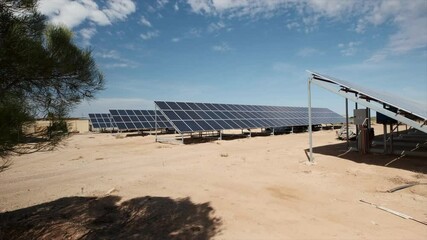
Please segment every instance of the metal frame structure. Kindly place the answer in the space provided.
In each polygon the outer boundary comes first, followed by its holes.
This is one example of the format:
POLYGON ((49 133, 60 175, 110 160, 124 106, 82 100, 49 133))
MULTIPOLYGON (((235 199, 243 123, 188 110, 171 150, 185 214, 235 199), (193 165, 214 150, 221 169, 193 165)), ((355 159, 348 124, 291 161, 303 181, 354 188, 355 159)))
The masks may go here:
MULTIPOLYGON (((384 115, 396 120, 422 132, 427 133, 427 105, 423 112, 423 107, 420 108, 412 103, 399 97, 395 97, 399 101, 391 101, 395 96, 385 95, 381 93, 377 93, 371 90, 363 89, 363 87, 359 87, 341 80, 340 80, 321 74, 315 72, 307 71, 310 75, 308 79, 308 108, 309 122, 311 123, 311 83, 315 84, 327 90, 345 98, 346 104, 346 111, 347 133, 348 135, 348 99, 356 103, 356 109, 359 103, 369 109, 372 109, 384 115), (391 106, 397 109, 397 112, 393 112, 383 107, 385 106, 391 106)), ((314 162, 312 146, 312 133, 311 124, 309 125, 309 160, 314 162)))

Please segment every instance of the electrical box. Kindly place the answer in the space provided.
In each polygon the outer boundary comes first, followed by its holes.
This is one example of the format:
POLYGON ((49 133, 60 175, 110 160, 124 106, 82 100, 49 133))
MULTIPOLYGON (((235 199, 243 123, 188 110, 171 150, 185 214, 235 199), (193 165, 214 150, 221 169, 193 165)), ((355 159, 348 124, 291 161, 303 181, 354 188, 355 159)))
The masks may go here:
POLYGON ((354 124, 359 125, 367 124, 367 119, 366 121, 364 120, 368 118, 367 114, 367 110, 365 109, 354 109, 354 124))

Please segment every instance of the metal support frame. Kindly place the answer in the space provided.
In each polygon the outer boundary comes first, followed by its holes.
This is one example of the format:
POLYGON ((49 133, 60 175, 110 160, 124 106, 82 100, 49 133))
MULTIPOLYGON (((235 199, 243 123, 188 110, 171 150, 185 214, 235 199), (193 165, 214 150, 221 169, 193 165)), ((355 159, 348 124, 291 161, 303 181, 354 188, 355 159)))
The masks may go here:
POLYGON ((348 149, 350 145, 349 140, 349 122, 348 105, 348 98, 345 98, 345 103, 346 119, 346 139, 347 149, 348 149))
POLYGON ((423 132, 427 133, 427 126, 400 115, 383 108, 383 106, 381 105, 375 104, 368 101, 364 99, 358 97, 354 97, 352 93, 345 92, 335 88, 329 85, 329 83, 324 82, 320 80, 316 81, 312 81, 313 83, 326 89, 343 97, 347 98, 352 101, 357 102, 362 105, 369 108, 381 113, 400 122, 404 123, 414 128, 423 132))
MULTIPOLYGON (((356 126, 356 139, 359 139, 359 126, 358 125, 354 125, 356 126)), ((358 104, 359 103, 355 102, 355 109, 358 109, 358 104)), ((355 93, 355 97, 357 97, 357 93, 355 93)))
POLYGON ((314 162, 312 144, 312 118, 311 99, 311 84, 313 79, 311 76, 308 80, 308 112, 309 124, 308 128, 309 132, 309 160, 310 162, 314 162))
POLYGON ((388 153, 387 152, 387 125, 385 124, 383 124, 383 142, 384 154, 388 153))
POLYGON ((155 105, 155 142, 158 142, 157 133, 157 104, 153 104, 155 105))
POLYGON ((393 151, 393 134, 394 130, 393 128, 393 124, 390 124, 390 153, 394 152, 393 151))

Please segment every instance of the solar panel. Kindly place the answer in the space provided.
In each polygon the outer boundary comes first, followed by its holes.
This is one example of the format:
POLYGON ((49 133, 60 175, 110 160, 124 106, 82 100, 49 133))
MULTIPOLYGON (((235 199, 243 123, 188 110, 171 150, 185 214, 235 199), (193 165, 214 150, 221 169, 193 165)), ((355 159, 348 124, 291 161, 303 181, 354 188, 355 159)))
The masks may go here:
MULTIPOLYGON (((220 104, 210 103, 167 102, 161 101, 155 101, 155 103, 162 113, 172 124, 177 132, 181 133, 203 131, 214 131, 232 129, 247 129, 292 126, 308 126, 308 108, 304 107, 265 106, 255 105, 220 104)), ((329 124, 340 123, 344 123, 345 119, 340 115, 326 108, 312 108, 312 125, 331 123, 329 124)))
POLYGON ((109 128, 115 128, 117 127, 115 123, 112 119, 111 115, 108 113, 91 113, 87 115, 89 115, 89 119, 92 126, 92 128, 96 129, 109 128))
POLYGON ((405 99, 399 96, 388 93, 375 91, 346 81, 318 73, 309 71, 312 74, 316 77, 327 81, 332 82, 341 86, 360 93, 372 99, 375 99, 387 104, 396 108, 412 114, 425 120, 427 120, 427 105, 425 102, 424 104, 411 101, 412 100, 405 99))
MULTIPOLYGON (((138 130, 155 129, 156 115, 155 110, 109 110, 113 119, 116 124, 118 129, 123 131, 134 130, 138 130)), ((160 129, 173 128, 167 119, 157 110, 157 128, 160 129)))

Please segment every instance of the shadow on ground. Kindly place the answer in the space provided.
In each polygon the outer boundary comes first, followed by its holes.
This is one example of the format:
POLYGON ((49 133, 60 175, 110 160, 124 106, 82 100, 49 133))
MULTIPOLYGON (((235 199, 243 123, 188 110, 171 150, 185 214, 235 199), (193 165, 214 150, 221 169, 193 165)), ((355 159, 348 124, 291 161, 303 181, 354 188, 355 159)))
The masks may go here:
MULTIPOLYGON (((344 160, 349 160, 354 162, 368 164, 373 165, 384 166, 388 163, 394 160, 399 156, 395 155, 390 155, 369 153, 364 155, 358 152, 352 151, 347 151, 347 142, 342 142, 344 143, 333 144, 316 147, 313 148, 313 153, 337 157, 344 160)), ((427 174, 427 159, 422 157, 414 157, 406 156, 391 163, 388 167, 395 168, 417 172, 427 174)), ((304 150, 307 152, 310 150, 306 149, 304 150)))
POLYGON ((0 214, 0 239, 209 239, 218 233, 221 225, 221 219, 213 216, 214 210, 209 203, 197 204, 191 202, 189 198, 175 200, 167 197, 143 197, 131 199, 120 203, 121 198, 117 196, 99 197, 68 197, 34 206, 0 214))

